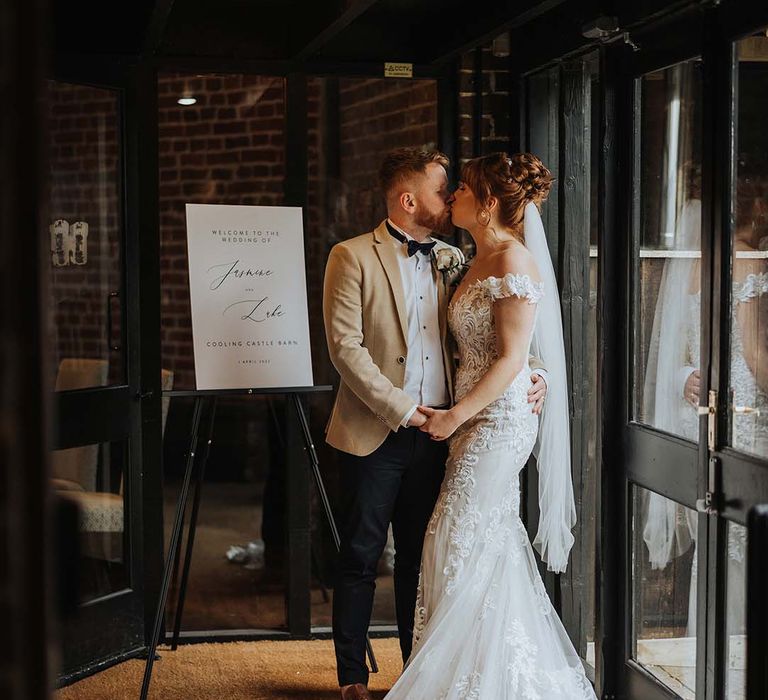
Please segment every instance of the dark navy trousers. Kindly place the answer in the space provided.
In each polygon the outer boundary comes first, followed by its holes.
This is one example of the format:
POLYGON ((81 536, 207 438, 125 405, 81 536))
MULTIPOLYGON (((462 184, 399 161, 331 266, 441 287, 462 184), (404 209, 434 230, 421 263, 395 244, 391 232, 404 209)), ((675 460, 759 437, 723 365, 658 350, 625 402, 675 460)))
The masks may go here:
POLYGON ((407 660, 411 652, 416 595, 424 535, 436 501, 444 474, 448 443, 431 440, 428 434, 412 426, 390 433, 384 443, 371 454, 363 457, 342 453, 342 485, 345 503, 341 514, 341 546, 333 603, 333 634, 340 686, 368 682, 365 640, 372 612, 377 566, 387 541, 388 527, 392 522, 395 549, 394 584, 397 623, 403 660, 407 660))

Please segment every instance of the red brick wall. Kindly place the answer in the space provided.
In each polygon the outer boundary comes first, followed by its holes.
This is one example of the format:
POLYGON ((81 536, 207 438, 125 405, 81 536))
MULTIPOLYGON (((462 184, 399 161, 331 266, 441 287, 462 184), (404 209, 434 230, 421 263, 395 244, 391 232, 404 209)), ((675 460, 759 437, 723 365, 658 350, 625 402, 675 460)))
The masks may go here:
MULTIPOLYGON (((310 146, 309 161, 310 168, 308 234, 308 276, 310 325, 312 333, 315 379, 319 384, 336 382, 336 375, 328 359, 322 321, 322 287, 325 264, 330 248, 337 242, 370 230, 386 216, 383 197, 379 189, 377 172, 383 156, 391 149, 405 145, 435 147, 437 138, 436 115, 436 86, 434 81, 408 81, 385 79, 315 79, 309 81, 310 146)), ((327 410, 327 401, 318 400, 318 413, 327 410)))
POLYGON ((239 75, 193 77, 164 74, 158 80, 161 267, 161 332, 162 366, 174 370, 175 388, 194 388, 194 367, 188 281, 185 211, 185 203, 280 205, 283 201, 284 161, 284 88, 282 79, 239 75), (195 105, 184 107, 176 102, 187 90, 198 99, 195 105))
MULTIPOLYGON (((165 74, 159 77, 159 135, 162 322, 162 365, 174 371, 176 388, 194 386, 194 372, 186 260, 185 203, 281 204, 283 200, 284 158, 284 92, 282 79, 239 75, 195 77, 165 74), (187 91, 195 95, 198 103, 187 108, 177 104, 177 98, 187 91)), ((437 136, 436 82, 377 79, 309 80, 309 187, 307 264, 311 323, 318 381, 331 379, 325 353, 320 304, 323 270, 332 243, 367 230, 386 214, 376 175, 381 158, 389 149, 402 145, 436 146, 437 136), (337 145, 329 143, 329 119, 335 120, 337 145), (338 93, 328 98, 329 84, 338 93), (329 169, 328 153, 336 164, 329 169)), ((64 356, 104 357, 106 352, 106 294, 119 288, 119 219, 118 144, 116 103, 107 90, 55 84, 51 91, 51 217, 87 221, 90 225, 88 266, 52 269, 52 301, 58 350, 55 361, 64 356)), ((483 150, 492 150, 505 136, 506 76, 502 61, 485 52, 483 150)), ((462 65, 461 120, 462 157, 471 155, 472 58, 469 54, 462 65)), ((112 366, 119 367, 119 356, 112 352, 112 366)))
MULTIPOLYGON (((88 259, 86 265, 48 266, 49 282, 51 370, 55 378, 59 360, 68 357, 108 359, 110 381, 122 379, 120 353, 110 352, 107 345, 107 298, 110 291, 119 291, 121 282, 121 219, 118 118, 118 106, 116 94, 104 89, 50 82, 48 94, 49 129, 49 223, 61 218, 69 222, 83 221, 89 224, 88 259)), ((119 302, 114 302, 113 342, 119 344, 119 302)), ((48 231, 43 231, 44 239, 49 240, 48 231)))
POLYGON ((436 82, 432 81, 410 81, 377 79, 361 80, 346 79, 340 81, 340 102, 342 181, 346 184, 348 193, 347 220, 352 235, 368 230, 386 216, 383 197, 378 184, 378 170, 383 157, 391 149, 402 146, 418 146, 434 148, 437 144, 436 82))

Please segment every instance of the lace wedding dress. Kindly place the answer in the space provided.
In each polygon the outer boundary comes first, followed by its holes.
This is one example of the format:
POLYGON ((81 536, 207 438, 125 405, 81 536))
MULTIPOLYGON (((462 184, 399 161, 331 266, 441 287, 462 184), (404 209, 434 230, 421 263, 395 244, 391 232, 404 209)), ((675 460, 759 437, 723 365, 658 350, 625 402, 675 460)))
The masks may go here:
MULTIPOLYGON (((516 376, 504 394, 459 428, 451 440, 446 474, 425 538, 416 609, 413 652, 402 675, 385 698, 395 700, 595 700, 595 694, 578 657, 548 597, 537 568, 531 544, 520 517, 519 472, 527 462, 536 441, 539 421, 527 401, 530 371, 527 366, 516 376)), ((496 340, 492 310, 493 300, 515 295, 537 305, 542 296, 542 287, 526 276, 507 274, 501 279, 493 277, 473 283, 449 307, 448 320, 459 349, 460 363, 456 378, 456 401, 467 395, 496 359, 496 340)))

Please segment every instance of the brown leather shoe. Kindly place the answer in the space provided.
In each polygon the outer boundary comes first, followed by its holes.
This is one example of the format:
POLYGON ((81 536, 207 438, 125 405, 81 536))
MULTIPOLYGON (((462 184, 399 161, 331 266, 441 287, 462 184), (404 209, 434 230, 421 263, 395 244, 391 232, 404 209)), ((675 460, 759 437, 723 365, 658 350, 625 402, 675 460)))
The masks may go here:
POLYGON ((365 685, 358 683, 357 684, 345 686, 341 688, 341 699, 344 700, 374 700, 373 699, 365 685))

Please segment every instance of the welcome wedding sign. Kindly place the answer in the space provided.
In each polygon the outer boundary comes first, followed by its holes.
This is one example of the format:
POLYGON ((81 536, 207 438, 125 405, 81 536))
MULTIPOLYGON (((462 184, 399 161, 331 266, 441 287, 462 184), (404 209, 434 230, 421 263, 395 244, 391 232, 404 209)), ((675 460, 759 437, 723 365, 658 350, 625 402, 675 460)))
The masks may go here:
POLYGON ((282 207, 186 204, 189 271, 196 383, 198 390, 312 386, 313 382, 306 291, 302 210, 298 207, 282 207))

